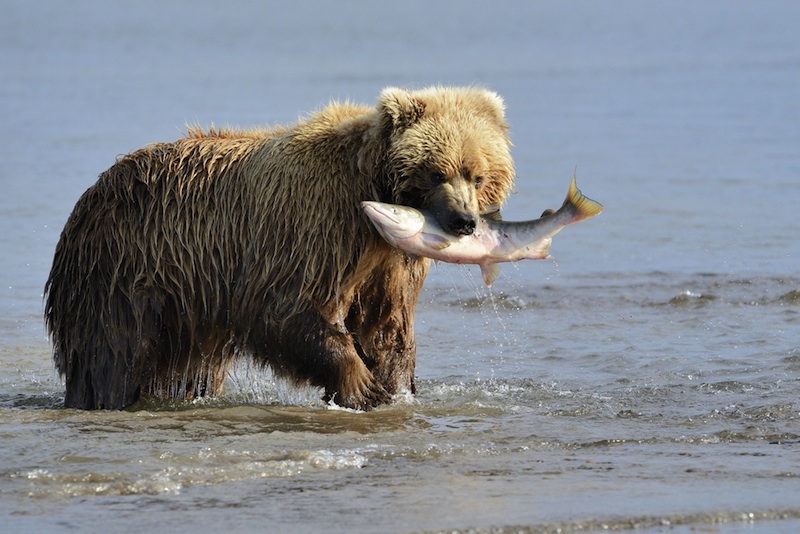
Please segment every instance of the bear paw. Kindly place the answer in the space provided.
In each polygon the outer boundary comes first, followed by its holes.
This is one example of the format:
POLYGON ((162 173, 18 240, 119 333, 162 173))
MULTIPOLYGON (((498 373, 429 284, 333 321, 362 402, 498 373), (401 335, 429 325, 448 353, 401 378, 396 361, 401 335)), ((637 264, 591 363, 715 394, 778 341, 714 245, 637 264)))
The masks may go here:
POLYGON ((372 374, 365 367, 358 377, 352 377, 333 391, 326 390, 326 393, 323 399, 326 403, 333 403, 341 407, 366 411, 370 410, 382 404, 388 404, 391 400, 391 396, 381 384, 377 382, 372 374))

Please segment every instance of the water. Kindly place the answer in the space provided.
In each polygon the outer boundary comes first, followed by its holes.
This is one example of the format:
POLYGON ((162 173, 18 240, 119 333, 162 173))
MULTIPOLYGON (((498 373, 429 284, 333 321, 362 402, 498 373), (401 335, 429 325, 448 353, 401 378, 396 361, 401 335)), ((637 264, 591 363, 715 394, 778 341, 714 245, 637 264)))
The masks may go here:
POLYGON ((800 5, 793 2, 502 2, 313 3, 193 2, 47 3, 7 1, 0 24, 0 185, 0 289, 0 509, 3 532, 27 530, 393 532, 432 531, 552 532, 644 529, 649 532, 795 532, 800 526, 800 246, 797 207, 800 197, 800 33, 800 5), (417 311, 419 395, 366 414, 327 409, 314 390, 295 390, 245 366, 236 367, 221 399, 185 404, 143 404, 133 411, 88 413, 62 409, 63 387, 53 372, 42 322, 42 290, 58 235, 76 199, 117 156, 154 141, 177 139, 188 123, 247 126, 288 122, 334 98, 373 103, 384 85, 421 86, 435 83, 488 85, 506 97, 519 181, 505 213, 508 219, 528 218, 561 203, 574 168, 583 192, 607 206, 604 214, 559 233, 551 249, 554 260, 505 265, 492 291, 483 288, 477 268, 440 265, 430 274, 417 311))

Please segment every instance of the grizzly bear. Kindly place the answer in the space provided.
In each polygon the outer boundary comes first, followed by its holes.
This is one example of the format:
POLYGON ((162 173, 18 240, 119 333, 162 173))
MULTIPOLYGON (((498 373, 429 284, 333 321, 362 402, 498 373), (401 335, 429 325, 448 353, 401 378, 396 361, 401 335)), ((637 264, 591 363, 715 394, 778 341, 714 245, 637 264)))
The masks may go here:
POLYGON ((172 400, 219 394, 231 360, 245 356, 294 382, 324 388, 324 398, 346 408, 369 409, 388 402, 399 392, 415 392, 414 310, 430 261, 410 256, 387 245, 361 211, 360 202, 368 199, 427 209, 449 233, 470 235, 480 214, 497 209, 512 189, 514 173, 503 103, 500 97, 487 89, 435 87, 417 91, 386 88, 375 108, 335 102, 291 126, 245 131, 190 128, 186 136, 174 142, 153 144, 121 157, 79 199, 62 232, 45 289, 45 320, 52 340, 55 364, 66 385, 65 406, 86 409, 121 409, 148 395, 172 400))

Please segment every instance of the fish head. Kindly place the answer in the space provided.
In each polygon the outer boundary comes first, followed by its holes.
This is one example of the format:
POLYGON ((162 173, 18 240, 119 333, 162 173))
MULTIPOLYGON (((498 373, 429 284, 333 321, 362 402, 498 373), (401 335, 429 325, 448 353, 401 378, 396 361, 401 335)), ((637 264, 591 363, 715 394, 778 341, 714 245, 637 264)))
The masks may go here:
POLYGON ((410 207, 373 201, 365 201, 360 204, 364 212, 384 239, 395 247, 397 239, 406 239, 420 233, 426 220, 421 212, 410 207))

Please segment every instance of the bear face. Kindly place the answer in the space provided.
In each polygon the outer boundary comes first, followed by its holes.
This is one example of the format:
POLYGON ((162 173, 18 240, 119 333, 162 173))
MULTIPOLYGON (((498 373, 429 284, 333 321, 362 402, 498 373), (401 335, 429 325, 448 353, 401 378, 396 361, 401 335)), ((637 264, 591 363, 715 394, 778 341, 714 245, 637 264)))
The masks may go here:
POLYGON ((394 183, 393 202, 429 211, 444 230, 455 235, 471 235, 479 215, 497 210, 512 188, 514 172, 502 99, 491 91, 475 88, 433 88, 411 93, 397 88, 388 88, 381 93, 379 108, 389 133, 388 172, 394 183))

